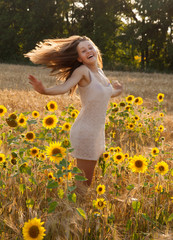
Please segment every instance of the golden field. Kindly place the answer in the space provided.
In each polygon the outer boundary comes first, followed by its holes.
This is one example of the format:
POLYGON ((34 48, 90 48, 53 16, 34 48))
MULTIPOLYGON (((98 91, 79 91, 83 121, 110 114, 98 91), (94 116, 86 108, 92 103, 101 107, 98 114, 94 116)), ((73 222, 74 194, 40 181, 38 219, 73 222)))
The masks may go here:
POLYGON ((80 99, 77 92, 71 97, 67 94, 60 96, 45 96, 34 92, 28 82, 28 75, 33 75, 44 83, 48 88, 56 83, 55 77, 49 76, 49 70, 42 67, 0 64, 0 107, 4 105, 7 110, 0 118, 0 161, 0 199, 0 239, 19 240, 77 240, 155 240, 162 239, 171 240, 173 236, 173 110, 173 75, 169 74, 104 71, 111 82, 117 80, 123 84, 124 90, 122 95, 110 100, 105 127, 106 131, 106 154, 101 157, 96 168, 94 180, 90 188, 77 190, 75 180, 79 179, 75 161, 69 153, 70 147, 64 145, 64 141, 69 139, 69 132, 63 129, 63 123, 73 124, 74 120, 71 114, 75 108, 80 111, 81 106, 80 99), (61 142, 63 147, 61 161, 52 154, 52 160, 45 147, 51 146, 51 141, 61 142), (17 120, 22 112, 27 124, 10 128, 7 119, 11 113, 15 113, 17 120), (124 102, 127 107, 126 97, 130 95, 143 98, 143 104, 136 106, 131 103, 129 111, 120 105, 124 102), (57 119, 57 128, 48 129, 42 125, 43 119, 51 114, 57 119), (45 107, 51 101, 58 103, 58 109, 54 112, 47 111, 45 107), (26 135, 27 131, 35 134, 34 139, 30 142, 26 135), (159 93, 165 94, 163 102, 158 102, 157 97, 159 93), (37 110, 41 117, 33 119, 32 112, 37 110), (35 221, 28 223, 33 218, 42 219, 43 225, 35 221), (38 151, 38 155, 30 154, 33 147, 38 151), (45 158, 41 159, 40 154, 45 154, 45 158), (101 184, 101 193, 97 187, 101 184))

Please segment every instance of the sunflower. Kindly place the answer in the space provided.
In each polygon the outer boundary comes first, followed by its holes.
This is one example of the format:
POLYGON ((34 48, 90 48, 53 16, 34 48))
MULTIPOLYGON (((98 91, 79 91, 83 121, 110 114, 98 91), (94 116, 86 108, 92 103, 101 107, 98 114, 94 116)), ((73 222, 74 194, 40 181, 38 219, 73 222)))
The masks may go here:
POLYGON ((120 108, 116 107, 112 109, 112 112, 115 113, 119 111, 119 109, 120 108))
POLYGON ((143 103, 143 99, 140 97, 138 97, 134 99, 134 104, 137 105, 141 105, 143 103))
POLYGON ((160 185, 156 184, 158 185, 155 187, 155 192, 160 193, 164 192, 163 191, 163 189, 162 185, 160 185))
POLYGON ((139 121, 139 119, 140 119, 138 115, 135 115, 134 118, 135 121, 139 121))
POLYGON ((113 158, 116 163, 120 163, 120 162, 124 161, 125 157, 123 153, 121 152, 117 152, 113 157, 113 158))
POLYGON ((123 101, 119 103, 120 108, 121 107, 125 107, 126 105, 127 104, 123 101))
POLYGON ((167 163, 163 161, 159 162, 155 165, 155 171, 160 174, 163 175, 165 175, 169 170, 169 168, 167 163))
POLYGON ((132 130, 133 129, 134 129, 135 124, 133 123, 129 123, 127 126, 127 128, 132 130))
POLYGON ((46 152, 47 156, 51 159, 50 160, 58 163, 62 160, 66 153, 66 149, 62 147, 61 148, 61 143, 59 142, 55 142, 53 143, 49 143, 51 144, 47 147, 46 152))
POLYGON ((109 150, 109 151, 111 154, 114 153, 115 149, 114 147, 110 147, 109 150))
POLYGON ((110 155, 109 152, 105 152, 103 153, 103 157, 106 161, 108 159, 110 155))
POLYGON ((44 232, 46 231, 44 227, 42 225, 45 223, 40 221, 42 220, 35 218, 32 219, 27 222, 26 221, 22 230, 24 239, 25 240, 42 240, 46 234, 44 232))
POLYGON ((112 103, 114 108, 118 107, 117 106, 117 103, 113 102, 115 103, 112 103))
POLYGON ((17 160, 14 158, 11 159, 11 164, 14 165, 18 164, 17 163, 17 160))
POLYGON ((58 106, 56 102, 54 101, 50 101, 49 104, 48 102, 46 106, 48 111, 52 111, 53 112, 58 109, 58 106))
POLYGON ((32 115, 34 118, 38 118, 40 115, 38 111, 34 111, 33 110, 32 115))
POLYGON ((67 122, 63 124, 62 129, 62 130, 69 131, 71 128, 71 124, 67 122))
POLYGON ((96 207, 97 209, 104 210, 102 209, 106 207, 106 202, 104 198, 97 198, 97 200, 94 200, 93 203, 94 207, 96 207))
POLYGON ((142 127, 142 123, 140 123, 139 122, 138 127, 142 127))
POLYGON ((62 143, 62 145, 65 149, 66 148, 70 147, 70 141, 68 139, 64 139, 62 143))
POLYGON ((132 95, 130 95, 126 97, 126 102, 132 104, 134 100, 134 96, 132 95))
POLYGON ((56 179, 55 178, 52 172, 49 172, 48 175, 48 179, 52 180, 56 179))
POLYGON ((160 113, 159 115, 160 117, 164 117, 164 113, 160 113))
POLYGON ((30 131, 31 132, 27 132, 25 136, 28 141, 33 141, 35 139, 35 135, 34 132, 30 131))
POLYGON ((126 106, 125 109, 125 110, 130 111, 130 106, 126 106))
POLYGON ((0 164, 4 162, 5 162, 6 157, 5 156, 3 153, 0 153, 0 164))
POLYGON ((163 132, 164 128, 163 124, 162 126, 161 124, 158 128, 159 131, 162 132, 163 132))
POLYGON ((7 108, 5 106, 1 105, 0 106, 0 117, 5 116, 3 115, 7 112, 7 108))
POLYGON ((18 125, 23 127, 26 126, 27 120, 27 118, 21 113, 19 116, 18 121, 17 119, 18 125))
POLYGON ((77 118, 78 114, 78 111, 77 110, 73 110, 71 113, 71 117, 74 119, 77 118))
POLYGON ((39 151, 40 150, 36 147, 34 147, 30 149, 30 154, 34 157, 38 155, 39 151))
POLYGON ((155 147, 155 148, 152 149, 151 153, 154 157, 155 156, 159 154, 159 149, 155 147))
POLYGON ((63 180, 63 178, 61 177, 58 178, 58 183, 61 184, 62 184, 63 180))
POLYGON ((125 154, 124 155, 125 158, 129 158, 129 154, 127 153, 125 154))
POLYGON ((50 115, 45 117, 44 116, 43 123, 43 127, 45 127, 47 129, 51 129, 55 128, 58 120, 56 116, 54 115, 50 115))
POLYGON ((44 153, 40 153, 39 156, 43 161, 44 159, 45 161, 46 157, 44 153))
POLYGON ((157 95, 157 98, 160 103, 161 102, 162 102, 164 98, 164 94, 160 93, 157 95))
POLYGON ((130 169, 134 172, 140 173, 144 173, 147 169, 148 163, 147 164, 147 159, 141 155, 137 156, 136 155, 132 158, 131 159, 129 165, 130 169))
POLYGON ((11 127, 17 127, 18 125, 18 124, 16 120, 16 119, 7 118, 6 120, 7 124, 11 127))
POLYGON ((119 146, 115 148, 114 151, 117 152, 121 152, 122 150, 119 146))
POLYGON ((14 113, 10 113, 12 114, 9 114, 8 118, 12 120, 12 119, 16 120, 17 119, 17 115, 14 113))
POLYGON ((103 185, 99 184, 96 189, 97 193, 100 195, 104 194, 105 190, 105 185, 103 185))

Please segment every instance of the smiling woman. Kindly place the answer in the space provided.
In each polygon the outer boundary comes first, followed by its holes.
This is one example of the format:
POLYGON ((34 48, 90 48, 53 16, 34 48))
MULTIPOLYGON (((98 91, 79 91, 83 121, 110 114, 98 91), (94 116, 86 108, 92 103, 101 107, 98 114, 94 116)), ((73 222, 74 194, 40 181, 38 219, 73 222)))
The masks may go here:
MULTIPOLYGON (((67 123, 63 125, 62 130, 66 131, 70 130, 70 137, 71 145, 73 149, 72 156, 77 159, 77 166, 84 172, 85 176, 88 180, 86 182, 89 187, 91 184, 95 166, 99 158, 105 151, 105 123, 107 106, 110 98, 118 96, 122 91, 122 86, 117 82, 112 85, 107 78, 102 70, 102 61, 101 54, 99 50, 92 40, 85 36, 84 37, 78 36, 72 36, 65 39, 60 39, 46 40, 42 43, 38 44, 35 49, 26 54, 25 56, 30 58, 31 61, 37 64, 42 64, 53 70, 50 72, 58 76, 60 80, 65 80, 65 83, 57 85, 50 88, 45 88, 41 81, 39 81, 32 75, 29 76, 29 82, 37 92, 47 95, 58 95, 63 94, 69 91, 74 93, 74 89, 78 86, 78 88, 82 104, 82 108, 72 127, 67 123)), ((42 121, 46 128, 54 128, 56 124, 55 116, 50 116, 42 121)))

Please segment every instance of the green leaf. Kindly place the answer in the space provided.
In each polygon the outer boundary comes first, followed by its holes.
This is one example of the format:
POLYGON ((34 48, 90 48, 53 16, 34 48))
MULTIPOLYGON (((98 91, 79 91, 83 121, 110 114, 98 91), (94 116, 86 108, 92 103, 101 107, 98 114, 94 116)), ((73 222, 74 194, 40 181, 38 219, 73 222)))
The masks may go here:
POLYGON ((140 202, 136 201, 132 201, 132 208, 136 211, 134 212, 138 212, 139 209, 141 205, 140 202))
POLYGON ((58 187, 58 183, 54 181, 49 181, 47 187, 49 189, 57 188, 58 187))
POLYGON ((50 213, 54 212, 58 204, 55 200, 54 202, 51 202, 49 206, 48 213, 50 213))
POLYGON ((68 200, 72 202, 76 203, 76 194, 75 193, 71 193, 69 194, 68 195, 68 200))
POLYGON ((168 218, 168 222, 172 221, 173 219, 173 212, 168 218))
POLYGON ((127 190, 131 190, 134 189, 134 185, 132 184, 128 185, 126 188, 127 190))
POLYGON ((80 181, 86 181, 88 179, 84 177, 79 175, 75 175, 75 180, 80 181))
POLYGON ((80 216, 81 216, 86 220, 87 219, 86 214, 83 209, 79 208, 76 208, 77 211, 80 216))
POLYGON ((72 171, 72 173, 76 174, 77 173, 81 173, 81 170, 79 168, 75 167, 74 167, 72 171))
POLYGON ((25 184, 20 184, 19 187, 20 192, 23 194, 26 188, 25 184))
POLYGON ((37 183, 34 177, 32 175, 29 179, 29 181, 33 184, 37 184, 37 183))
POLYGON ((69 186, 68 189, 69 192, 71 192, 76 189, 76 186, 69 186))

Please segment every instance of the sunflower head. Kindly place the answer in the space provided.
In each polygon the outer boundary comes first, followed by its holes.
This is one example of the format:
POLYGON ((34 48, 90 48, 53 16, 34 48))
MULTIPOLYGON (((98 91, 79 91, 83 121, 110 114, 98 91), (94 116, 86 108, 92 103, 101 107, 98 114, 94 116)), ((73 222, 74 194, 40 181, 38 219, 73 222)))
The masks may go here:
POLYGON ((14 113, 10 113, 12 114, 9 114, 8 118, 12 120, 12 119, 15 120, 17 119, 17 115, 14 113))
POLYGON ((55 128, 58 120, 56 116, 54 115, 50 115, 45 117, 44 116, 43 123, 43 127, 45 127, 47 129, 51 129, 55 128))
POLYGON ((69 131, 71 128, 71 124, 67 122, 63 124, 62 129, 62 130, 69 131))
POLYGON ((0 164, 4 162, 5 162, 6 157, 5 156, 3 153, 0 153, 0 164))
POLYGON ((35 239, 42 240, 45 235, 45 229, 42 225, 45 223, 40 221, 42 220, 35 218, 33 219, 32 219, 27 222, 26 221, 22 230, 24 239, 25 240, 33 240, 35 239))
POLYGON ((27 118, 21 113, 19 116, 18 120, 17 121, 19 126, 25 127, 27 122, 27 118))
POLYGON ((151 153, 154 157, 155 156, 159 154, 159 149, 155 147, 155 148, 152 149, 151 153))
POLYGON ((32 115, 34 118, 38 118, 39 116, 40 115, 38 111, 34 111, 33 110, 32 115))
POLYGON ((105 152, 103 153, 103 157, 106 161, 108 159, 110 155, 109 152, 105 152))
POLYGON ((53 112, 58 109, 58 106, 56 102, 54 101, 49 101, 51 102, 47 103, 46 108, 48 111, 52 111, 53 112))
POLYGON ((132 95, 130 95, 126 97, 126 102, 132 104, 134 100, 134 96, 132 95))
POLYGON ((164 98, 164 94, 163 93, 159 93, 157 96, 158 101, 161 102, 162 102, 164 98))
POLYGON ((38 155, 39 153, 39 149, 36 147, 32 147, 34 148, 30 149, 30 154, 34 157, 38 155))
POLYGON ((103 210, 106 206, 107 203, 106 202, 104 198, 97 198, 97 200, 94 200, 93 203, 94 207, 96 207, 98 209, 103 210))
POLYGON ((8 126, 13 127, 17 127, 18 125, 17 121, 16 120, 16 119, 7 118, 6 121, 8 125, 8 126))
POLYGON ((144 173, 147 169, 148 163, 147 164, 147 159, 141 155, 137 156, 135 155, 134 157, 130 159, 129 165, 130 169, 134 172, 140 173, 144 173))
POLYGON ((55 142, 53 143, 49 143, 51 144, 47 147, 46 151, 46 155, 50 158, 51 161, 58 162, 58 163, 62 160, 66 153, 66 149, 62 147, 60 142, 55 142))
POLYGON ((97 193, 100 195, 104 194, 105 192, 105 185, 103 185, 99 184, 96 189, 97 193))
POLYGON ((140 97, 138 97, 134 99, 134 104, 137 105, 141 105, 143 103, 143 99, 140 97))
POLYGON ((162 132, 164 131, 164 126, 162 125, 161 124, 158 128, 159 131, 162 132))
POLYGON ((121 107, 125 107, 126 105, 127 104, 123 101, 119 103, 120 108, 121 107))
POLYGON ((125 158, 123 153, 121 152, 117 152, 113 157, 113 158, 116 163, 120 163, 120 162, 124 161, 125 158))
POLYGON ((70 141, 68 139, 64 139, 62 143, 62 145, 65 149, 66 148, 70 147, 70 141))
POLYGON ((55 178, 52 172, 49 172, 48 175, 48 179, 50 180, 54 180, 55 178))
POLYGON ((4 105, 0 105, 0 117, 4 116, 4 115, 7 111, 7 109, 4 105))
POLYGON ((155 165, 155 171, 160 174, 163 175, 165 175, 169 170, 169 168, 167 163, 163 161, 159 162, 155 165))
POLYGON ((33 141, 35 139, 35 135, 34 132, 30 131, 31 132, 27 132, 25 136, 26 138, 26 140, 31 141, 33 141))

